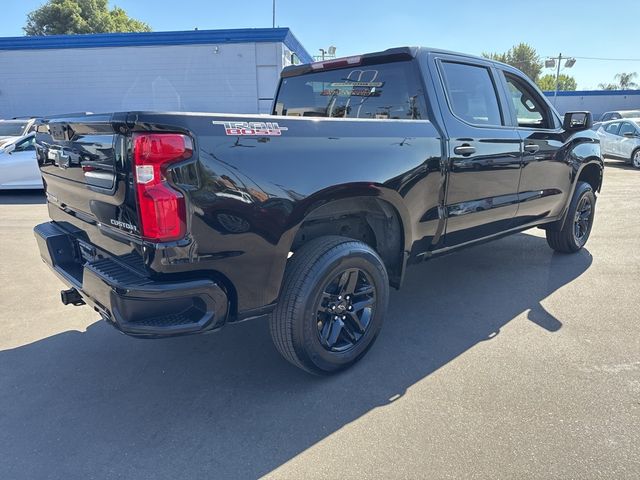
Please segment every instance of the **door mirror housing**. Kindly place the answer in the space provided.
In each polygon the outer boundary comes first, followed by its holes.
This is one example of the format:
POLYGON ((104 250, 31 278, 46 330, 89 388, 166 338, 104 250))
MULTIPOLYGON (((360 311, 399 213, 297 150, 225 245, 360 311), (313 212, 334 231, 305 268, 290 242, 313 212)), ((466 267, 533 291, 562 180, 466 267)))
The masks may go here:
POLYGON ((591 112, 583 111, 577 111, 575 112, 568 112, 564 115, 563 124, 563 129, 566 131, 577 131, 589 129, 592 127, 593 123, 592 116, 591 112))
POLYGON ((10 144, 4 148, 4 152, 8 154, 10 154, 15 150, 16 146, 15 144, 10 144))

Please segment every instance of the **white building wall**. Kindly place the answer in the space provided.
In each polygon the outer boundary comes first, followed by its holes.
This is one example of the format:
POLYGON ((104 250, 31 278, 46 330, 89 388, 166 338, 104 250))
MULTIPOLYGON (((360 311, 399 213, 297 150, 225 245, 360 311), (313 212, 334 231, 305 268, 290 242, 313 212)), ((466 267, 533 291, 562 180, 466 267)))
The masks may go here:
POLYGON ((554 99, 553 92, 544 92, 551 103, 554 104, 559 113, 562 115, 569 111, 590 111, 593 115, 594 121, 598 121, 604 113, 608 111, 625 110, 640 110, 640 91, 627 94, 613 93, 602 91, 598 91, 596 95, 592 92, 588 92, 584 95, 559 95, 554 99))
POLYGON ((104 112, 136 110, 193 111, 241 113, 269 112, 282 64, 282 43, 242 43, 240 44, 118 47, 36 50, 0 50, 0 118, 33 115, 49 115, 68 112, 104 112))
POLYGON ((275 93, 279 79, 280 72, 283 68, 281 50, 283 44, 265 43, 256 43, 256 76, 258 103, 258 109, 259 113, 270 113, 275 93))

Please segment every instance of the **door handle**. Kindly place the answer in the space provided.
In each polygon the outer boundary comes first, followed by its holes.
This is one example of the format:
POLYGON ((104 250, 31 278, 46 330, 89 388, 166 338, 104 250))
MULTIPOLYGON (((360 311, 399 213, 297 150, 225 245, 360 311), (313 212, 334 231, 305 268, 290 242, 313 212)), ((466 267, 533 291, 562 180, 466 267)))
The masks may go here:
POLYGON ((455 154, 464 156, 468 156, 476 152, 476 148, 468 144, 464 144, 454 148, 454 150, 453 150, 455 154))
POLYGON ((531 154, 538 152, 540 148, 540 146, 536 144, 526 144, 524 147, 524 151, 528 153, 533 153, 531 154))

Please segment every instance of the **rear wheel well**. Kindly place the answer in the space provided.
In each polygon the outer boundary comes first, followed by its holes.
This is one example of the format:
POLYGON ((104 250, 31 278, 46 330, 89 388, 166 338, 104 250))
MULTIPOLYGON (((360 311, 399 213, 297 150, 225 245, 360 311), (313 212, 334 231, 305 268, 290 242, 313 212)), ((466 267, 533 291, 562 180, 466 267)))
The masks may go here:
POLYGON ((307 215, 295 236, 291 249, 293 253, 307 242, 321 236, 330 235, 338 235, 362 241, 372 247, 380 256, 386 267, 391 285, 397 288, 401 282, 403 266, 403 250, 404 238, 401 221, 397 212, 391 204, 380 199, 368 197, 359 197, 338 200, 327 203, 315 209, 307 215))
POLYGON ((602 176, 602 170, 598 165, 594 164, 589 164, 584 167, 580 173, 578 178, 578 182, 582 181, 586 182, 590 184, 594 192, 599 192, 601 186, 602 176))

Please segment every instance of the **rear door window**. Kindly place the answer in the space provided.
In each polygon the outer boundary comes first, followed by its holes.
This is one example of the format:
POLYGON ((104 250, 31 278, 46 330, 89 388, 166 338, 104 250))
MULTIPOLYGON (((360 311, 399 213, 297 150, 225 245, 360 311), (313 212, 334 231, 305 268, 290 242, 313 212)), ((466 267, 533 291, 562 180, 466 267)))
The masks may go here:
POLYGON ((360 118, 371 119, 420 119, 427 118, 425 111, 423 93, 418 77, 417 69, 413 63, 407 61, 373 65, 361 66, 316 72, 282 79, 274 110, 275 115, 314 117, 360 118))
POLYGON ((442 66, 443 79, 451 111, 455 116, 469 124, 484 126, 502 126, 503 122, 494 83, 489 69, 483 66, 443 61, 442 66))

